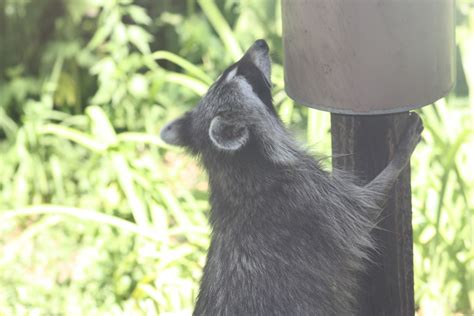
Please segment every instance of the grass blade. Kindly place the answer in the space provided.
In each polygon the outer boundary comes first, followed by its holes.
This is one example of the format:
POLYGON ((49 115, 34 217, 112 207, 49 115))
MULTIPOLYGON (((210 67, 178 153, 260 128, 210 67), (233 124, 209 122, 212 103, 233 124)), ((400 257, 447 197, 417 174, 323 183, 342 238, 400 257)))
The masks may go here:
POLYGON ((140 226, 146 227, 149 226, 149 223, 146 206, 139 197, 136 191, 135 185, 133 179, 133 177, 128 164, 124 156, 120 154, 112 154, 112 162, 117 175, 118 181, 126 197, 129 206, 134 218, 135 222, 140 226))
POLYGON ((165 242, 167 239, 156 231, 136 224, 118 217, 105 214, 97 211, 72 207, 56 205, 37 205, 19 209, 3 211, 0 215, 0 220, 11 220, 15 218, 23 216, 42 215, 64 215, 78 218, 78 219, 90 221, 99 224, 103 224, 115 227, 122 231, 130 233, 153 240, 157 242, 165 242))
POLYGON ((151 54, 152 58, 156 60, 166 60, 173 63, 177 65, 190 74, 203 81, 207 84, 212 84, 212 79, 202 70, 198 67, 191 63, 185 59, 177 55, 167 51, 158 51, 151 54))
POLYGON ((208 86, 202 82, 194 78, 187 75, 182 74, 173 72, 167 72, 166 75, 165 80, 171 83, 175 83, 190 89, 191 91, 195 92, 198 96, 202 96, 207 92, 208 88, 208 86))
POLYGON ((224 45, 232 57, 235 62, 240 59, 243 53, 243 52, 232 30, 213 0, 197 0, 200 6, 224 44, 224 45))
POLYGON ((102 152, 106 150, 108 146, 105 144, 97 141, 90 136, 78 130, 71 128, 55 124, 46 124, 40 128, 39 132, 42 134, 50 134, 76 143, 94 152, 102 152))

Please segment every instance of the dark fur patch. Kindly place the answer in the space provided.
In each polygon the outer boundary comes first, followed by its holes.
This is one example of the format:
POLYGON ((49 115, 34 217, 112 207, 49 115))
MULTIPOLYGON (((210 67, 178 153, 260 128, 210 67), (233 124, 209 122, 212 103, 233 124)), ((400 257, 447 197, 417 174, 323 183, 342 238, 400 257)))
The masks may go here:
POLYGON ((251 86, 254 92, 267 107, 272 113, 276 115, 272 102, 271 88, 271 84, 268 82, 263 74, 245 55, 237 64, 238 69, 237 74, 243 76, 251 86))

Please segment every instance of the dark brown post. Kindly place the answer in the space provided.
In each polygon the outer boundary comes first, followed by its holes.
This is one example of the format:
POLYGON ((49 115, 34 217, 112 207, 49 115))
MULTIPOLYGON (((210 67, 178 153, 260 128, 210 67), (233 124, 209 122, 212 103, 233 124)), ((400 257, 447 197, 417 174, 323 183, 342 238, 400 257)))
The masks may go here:
MULTIPOLYGON (((410 167, 403 171, 393 189, 388 202, 382 214, 378 229, 374 230, 373 235, 380 247, 378 253, 374 253, 374 263, 370 265, 361 285, 360 308, 359 316, 397 316, 414 315, 413 270, 413 257, 411 215, 410 167)), ((333 167, 345 170, 358 175, 367 182, 374 178, 387 164, 393 155, 408 112, 398 114, 369 116, 359 116, 331 114, 332 151, 337 158, 333 158, 333 167)))

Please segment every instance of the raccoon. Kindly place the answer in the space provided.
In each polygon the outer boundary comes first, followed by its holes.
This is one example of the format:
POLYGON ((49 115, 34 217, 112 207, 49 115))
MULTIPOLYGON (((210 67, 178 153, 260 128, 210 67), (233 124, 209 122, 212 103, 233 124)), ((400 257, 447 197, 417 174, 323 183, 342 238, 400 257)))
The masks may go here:
POLYGON ((370 235, 387 194, 400 172, 409 162, 410 157, 420 139, 422 124, 419 116, 412 114, 395 156, 386 168, 371 182, 365 186, 358 186, 336 172, 330 173, 324 170, 319 161, 298 145, 280 120, 272 104, 270 77, 271 67, 268 44, 263 40, 258 40, 249 48, 241 59, 224 71, 195 108, 165 126, 161 132, 161 137, 166 143, 183 147, 199 159, 209 176, 212 236, 193 316, 227 315, 260 316, 279 315, 350 315, 354 313, 358 274, 363 271, 371 252, 376 247, 370 235))

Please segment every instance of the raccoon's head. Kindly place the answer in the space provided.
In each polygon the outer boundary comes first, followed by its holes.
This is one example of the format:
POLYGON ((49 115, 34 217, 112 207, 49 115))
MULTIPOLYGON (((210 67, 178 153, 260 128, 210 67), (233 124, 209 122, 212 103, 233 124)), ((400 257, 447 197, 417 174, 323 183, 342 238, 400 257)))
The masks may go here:
POLYGON ((272 103, 270 78, 271 74, 271 61, 269 55, 269 48, 265 40, 257 40, 246 52, 240 60, 226 69, 211 86, 208 91, 195 108, 165 126, 161 131, 161 138, 168 144, 185 147, 195 154, 202 155, 221 155, 234 156, 251 151, 254 156, 260 154, 264 158, 277 163, 289 163, 295 160, 297 152, 289 135, 285 130, 277 115, 272 103))

